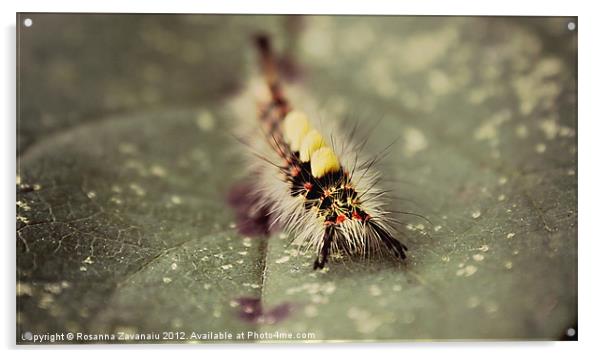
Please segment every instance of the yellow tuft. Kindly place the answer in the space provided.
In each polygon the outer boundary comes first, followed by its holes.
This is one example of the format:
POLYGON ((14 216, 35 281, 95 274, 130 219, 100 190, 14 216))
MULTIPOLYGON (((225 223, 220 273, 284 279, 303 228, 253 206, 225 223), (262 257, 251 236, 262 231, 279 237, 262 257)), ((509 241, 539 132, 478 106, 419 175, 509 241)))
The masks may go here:
POLYGON ((314 177, 319 178, 323 176, 328 173, 338 171, 340 168, 339 162, 337 157, 333 150, 329 147, 323 147, 315 151, 311 156, 311 172, 314 177))
POLYGON ((325 146, 326 144, 323 138, 317 130, 312 129, 305 135, 301 143, 300 150, 300 158, 302 162, 306 162, 310 161, 312 154, 319 149, 325 146))
POLYGON ((299 151, 301 144, 301 142, 306 133, 310 130, 310 126, 308 118, 306 114, 302 112, 298 111, 290 111, 286 116, 283 123, 283 134, 285 139, 289 145, 292 151, 299 151))

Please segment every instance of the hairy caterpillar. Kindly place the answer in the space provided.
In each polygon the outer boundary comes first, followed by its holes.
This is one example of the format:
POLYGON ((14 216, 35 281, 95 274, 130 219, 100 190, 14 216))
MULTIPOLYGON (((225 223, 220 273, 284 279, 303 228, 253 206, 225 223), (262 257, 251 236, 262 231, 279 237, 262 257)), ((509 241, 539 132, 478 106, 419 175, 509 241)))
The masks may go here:
POLYGON ((305 250, 315 250, 317 257, 313 265, 314 269, 323 269, 331 254, 368 257, 390 255, 401 260, 406 258, 407 247, 394 238, 382 197, 384 192, 376 188, 379 175, 373 169, 375 158, 361 162, 357 153, 359 146, 351 144, 330 121, 319 123, 308 116, 301 106, 295 107, 286 95, 280 83, 279 69, 268 38, 264 36, 257 36, 256 43, 260 57, 261 75, 248 86, 253 96, 244 96, 245 100, 238 107, 239 117, 247 117, 255 111, 259 120, 259 126, 243 129, 244 142, 252 148, 251 172, 257 175, 253 194, 259 199, 254 210, 274 214, 276 223, 294 236, 294 241, 305 250), (329 144, 324 138, 323 133, 328 133, 331 139, 329 144), (254 98, 253 105, 246 102, 250 97, 254 98), (346 143, 338 149, 336 143, 346 143))

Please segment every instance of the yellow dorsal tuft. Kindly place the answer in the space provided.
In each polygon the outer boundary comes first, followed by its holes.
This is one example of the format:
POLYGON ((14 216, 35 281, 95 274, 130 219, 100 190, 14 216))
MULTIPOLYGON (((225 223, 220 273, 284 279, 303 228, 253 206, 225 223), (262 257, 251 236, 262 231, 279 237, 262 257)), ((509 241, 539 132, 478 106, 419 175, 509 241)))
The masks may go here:
POLYGON ((302 162, 306 162, 310 161, 312 154, 319 149, 325 146, 326 144, 323 138, 320 133, 316 129, 312 129, 305 135, 301 143, 300 150, 300 158, 302 162))
POLYGON ((314 177, 319 178, 329 173, 338 171, 340 169, 340 165, 337 157, 332 148, 328 147, 323 147, 315 151, 311 156, 311 172, 314 177))
POLYGON ((290 111, 286 116, 283 123, 283 132, 284 138, 289 145, 292 151, 299 151, 303 138, 310 129, 310 126, 308 118, 306 114, 302 112, 298 111, 290 111))

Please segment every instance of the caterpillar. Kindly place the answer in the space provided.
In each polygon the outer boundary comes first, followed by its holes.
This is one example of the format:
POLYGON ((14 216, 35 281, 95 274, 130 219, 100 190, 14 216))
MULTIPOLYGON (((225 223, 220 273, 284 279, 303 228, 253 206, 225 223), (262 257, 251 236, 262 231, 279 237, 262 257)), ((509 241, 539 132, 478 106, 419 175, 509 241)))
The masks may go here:
POLYGON ((359 145, 355 145, 336 128, 333 120, 321 123, 311 118, 303 108, 293 106, 293 102, 285 94, 279 71, 279 65, 273 52, 270 40, 266 35, 258 35, 255 39, 261 70, 259 76, 250 81, 251 96, 244 96, 243 104, 238 106, 239 117, 246 117, 254 111, 259 121, 254 128, 243 128, 241 133, 247 140, 240 140, 251 148, 250 170, 255 176, 252 195, 258 198, 254 211, 267 212, 274 216, 273 224, 281 226, 305 252, 314 249, 316 256, 312 269, 323 269, 332 255, 370 257, 388 255, 402 261, 406 259, 407 247, 393 236, 393 228, 382 198, 385 192, 376 188, 379 175, 373 168, 375 158, 360 162, 359 145), (323 133, 330 133, 330 144, 324 137, 323 133), (253 111, 247 100, 253 98, 253 111), (335 143, 347 144, 338 148, 335 143))

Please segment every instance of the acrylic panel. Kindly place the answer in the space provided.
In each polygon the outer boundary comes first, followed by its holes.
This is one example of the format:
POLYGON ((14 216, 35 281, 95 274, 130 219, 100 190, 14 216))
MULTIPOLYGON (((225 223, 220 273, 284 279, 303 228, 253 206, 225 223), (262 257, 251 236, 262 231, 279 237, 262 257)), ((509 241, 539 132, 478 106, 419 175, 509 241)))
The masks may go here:
POLYGON ((180 15, 19 13, 17 17, 17 272, 17 344, 216 343, 465 340, 577 340, 577 17, 557 17, 180 15))

